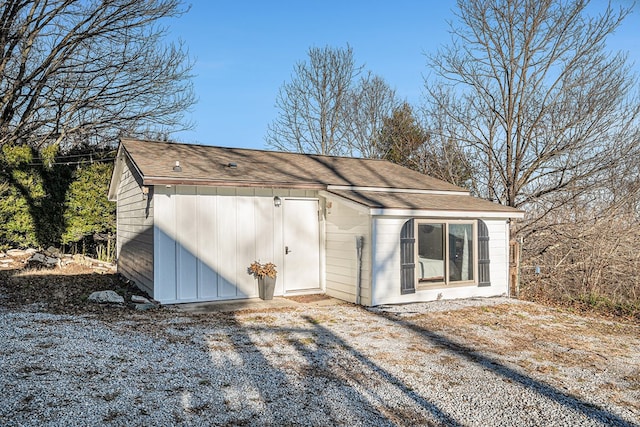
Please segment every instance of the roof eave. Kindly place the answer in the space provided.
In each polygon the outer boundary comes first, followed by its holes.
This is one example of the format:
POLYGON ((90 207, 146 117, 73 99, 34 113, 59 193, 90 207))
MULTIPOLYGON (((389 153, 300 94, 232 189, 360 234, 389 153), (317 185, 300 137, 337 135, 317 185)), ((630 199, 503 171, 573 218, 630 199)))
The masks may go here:
POLYGON ((143 185, 153 186, 157 185, 174 186, 180 185, 199 186, 226 187, 261 188, 282 188, 293 189, 316 190, 322 190, 326 189, 326 185, 319 183, 305 183, 283 182, 268 182, 262 181, 258 182, 252 181, 224 180, 213 180, 197 178, 154 177, 145 176, 143 180, 143 185))
POLYGON ((370 209, 371 216, 394 216, 417 217, 431 217, 454 218, 485 218, 508 219, 521 219, 525 217, 525 212, 514 210, 497 211, 481 210, 465 210, 453 209, 449 210, 445 209, 441 210, 429 209, 413 209, 393 208, 378 207, 370 209))

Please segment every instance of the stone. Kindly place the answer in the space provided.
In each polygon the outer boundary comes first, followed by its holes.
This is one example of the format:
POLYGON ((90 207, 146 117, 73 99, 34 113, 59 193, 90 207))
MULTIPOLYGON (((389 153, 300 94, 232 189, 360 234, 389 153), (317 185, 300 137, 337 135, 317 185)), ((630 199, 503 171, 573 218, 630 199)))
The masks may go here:
POLYGON ((19 249, 11 249, 6 251, 6 254, 10 256, 14 256, 18 257, 27 255, 27 252, 23 250, 19 249))
POLYGON ((134 295, 131 296, 131 301, 135 303, 143 304, 147 304, 151 302, 146 298, 142 296, 134 295))
POLYGON ((135 304, 135 309, 139 311, 144 311, 154 309, 158 307, 155 304, 151 303, 146 303, 144 304, 135 304))
POLYGON ((37 250, 33 248, 29 248, 25 250, 26 254, 31 255, 35 254, 37 251, 37 250))
POLYGON ((53 246, 49 246, 45 251, 43 251, 47 256, 54 257, 58 258, 61 254, 61 251, 53 246))
POLYGON ((0 258, 5 258, 7 255, 3 252, 0 251, 0 258))
POLYGON ((92 293, 88 298, 88 300, 93 302, 100 303, 104 303, 123 304, 125 299, 114 291, 110 290, 105 290, 103 291, 97 291, 92 293))
POLYGON ((34 253, 28 260, 29 263, 38 263, 45 266, 50 267, 54 267, 58 265, 60 260, 58 258, 50 257, 47 256, 41 253, 34 253))

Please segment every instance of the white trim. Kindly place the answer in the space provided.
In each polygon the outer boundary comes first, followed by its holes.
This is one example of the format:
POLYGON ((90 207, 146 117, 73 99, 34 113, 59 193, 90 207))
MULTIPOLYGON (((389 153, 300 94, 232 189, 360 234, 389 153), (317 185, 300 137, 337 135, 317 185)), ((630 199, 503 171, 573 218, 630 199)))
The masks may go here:
POLYGON ((498 218, 502 219, 515 218, 519 219, 524 218, 525 212, 494 212, 478 210, 476 211, 426 210, 396 209, 373 208, 369 211, 372 216, 390 216, 413 217, 426 217, 449 218, 498 218))
POLYGON ((413 189, 395 188, 371 187, 345 186, 337 185, 327 185, 327 191, 364 191, 375 192, 398 193, 428 194, 437 195, 457 195, 470 196, 469 191, 458 191, 436 190, 413 189))
POLYGON ((124 157, 122 152, 123 150, 122 146, 119 146, 116 156, 113 170, 112 175, 109 186, 108 195, 108 201, 117 201, 118 194, 118 188, 120 184, 122 172, 123 172, 124 157))
POLYGON ((345 205, 359 212, 364 213, 371 216, 371 210, 367 207, 361 204, 336 194, 322 190, 317 193, 326 199, 332 199, 336 200, 345 205))

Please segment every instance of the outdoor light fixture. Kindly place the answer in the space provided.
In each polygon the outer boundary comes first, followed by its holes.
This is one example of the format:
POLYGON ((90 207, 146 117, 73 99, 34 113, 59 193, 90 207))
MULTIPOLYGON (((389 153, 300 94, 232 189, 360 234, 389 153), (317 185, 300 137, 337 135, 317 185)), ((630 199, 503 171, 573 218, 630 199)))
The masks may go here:
POLYGON ((275 196, 274 199, 274 206, 276 207, 280 207, 282 203, 282 199, 278 196, 275 196))
POLYGON ((173 167, 173 171, 178 172, 182 172, 182 167, 181 169, 180 162, 178 161, 176 161, 174 166, 173 167))

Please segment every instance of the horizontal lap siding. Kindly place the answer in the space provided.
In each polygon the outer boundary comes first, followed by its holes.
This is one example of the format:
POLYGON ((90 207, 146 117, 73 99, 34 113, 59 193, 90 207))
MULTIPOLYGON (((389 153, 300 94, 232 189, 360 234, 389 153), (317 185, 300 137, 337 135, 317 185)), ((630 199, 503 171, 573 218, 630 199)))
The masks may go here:
POLYGON ((150 295, 154 297, 153 280, 153 194, 151 190, 147 197, 143 197, 140 178, 136 175, 130 162, 126 158, 126 163, 122 173, 117 198, 117 241, 118 271, 150 295))
POLYGON ((357 259, 356 236, 364 236, 362 255, 360 302, 364 305, 371 305, 371 248, 370 217, 365 213, 359 212, 346 206, 335 199, 328 198, 326 210, 325 245, 326 293, 331 296, 352 302, 356 302, 357 259))
POLYGON ((373 305, 392 303, 403 303, 419 301, 429 301, 442 298, 446 299, 496 296, 506 294, 508 289, 508 225, 505 219, 483 219, 489 231, 490 267, 491 286, 485 287, 472 286, 454 287, 444 287, 436 289, 418 290, 414 293, 402 295, 400 282, 401 272, 400 247, 400 232, 405 222, 412 218, 386 217, 374 217, 373 222, 374 268, 372 272, 373 294, 373 305))

